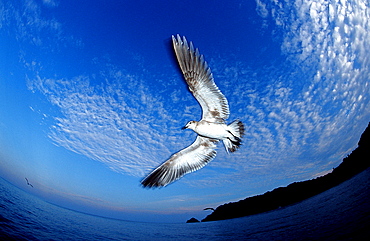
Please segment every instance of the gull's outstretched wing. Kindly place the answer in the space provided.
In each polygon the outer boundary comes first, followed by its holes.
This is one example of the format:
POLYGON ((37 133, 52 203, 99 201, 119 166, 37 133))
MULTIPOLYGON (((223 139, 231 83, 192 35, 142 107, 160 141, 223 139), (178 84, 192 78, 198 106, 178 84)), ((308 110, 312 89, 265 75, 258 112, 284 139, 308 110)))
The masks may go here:
POLYGON ((211 71, 207 64, 204 60, 202 55, 199 54, 198 49, 195 50, 191 42, 189 46, 185 37, 182 39, 178 34, 176 39, 173 35, 172 37, 173 45, 182 72, 190 90, 202 107, 202 119, 208 120, 214 122, 223 122, 229 117, 229 108, 227 100, 215 84, 211 71))
POLYGON ((204 137, 198 136, 195 141, 191 145, 177 153, 172 155, 168 160, 158 167, 151 173, 141 182, 144 187, 160 187, 165 186, 180 178, 186 174, 197 170, 205 166, 209 162, 216 156, 216 144, 219 140, 215 140, 204 137))

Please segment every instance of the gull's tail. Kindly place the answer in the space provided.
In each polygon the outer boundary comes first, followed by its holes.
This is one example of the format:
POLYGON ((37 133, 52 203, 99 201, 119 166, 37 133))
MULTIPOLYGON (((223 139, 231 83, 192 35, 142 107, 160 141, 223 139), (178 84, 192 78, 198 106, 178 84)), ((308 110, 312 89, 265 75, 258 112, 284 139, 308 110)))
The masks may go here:
POLYGON ((230 134, 231 135, 227 138, 223 140, 224 145, 228 153, 229 152, 235 152, 240 146, 242 141, 241 139, 244 134, 245 128, 244 129, 244 125, 241 121, 237 120, 236 120, 232 122, 232 123, 228 125, 228 129, 227 129, 230 134))

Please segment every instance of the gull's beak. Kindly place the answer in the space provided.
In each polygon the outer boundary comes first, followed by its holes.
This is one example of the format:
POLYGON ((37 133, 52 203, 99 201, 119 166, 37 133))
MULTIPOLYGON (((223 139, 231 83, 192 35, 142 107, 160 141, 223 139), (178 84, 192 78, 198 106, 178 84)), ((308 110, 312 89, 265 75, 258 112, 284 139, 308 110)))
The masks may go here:
POLYGON ((187 126, 185 126, 181 128, 182 130, 187 129, 187 126))

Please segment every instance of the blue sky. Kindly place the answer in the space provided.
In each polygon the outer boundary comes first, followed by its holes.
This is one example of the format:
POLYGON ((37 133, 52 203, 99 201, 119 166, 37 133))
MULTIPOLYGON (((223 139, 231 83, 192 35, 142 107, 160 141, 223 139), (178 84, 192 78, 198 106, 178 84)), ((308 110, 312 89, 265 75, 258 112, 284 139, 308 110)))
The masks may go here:
POLYGON ((202 208, 211 207, 257 194, 294 182, 313 178, 327 173, 355 148, 361 134, 370 120, 369 93, 369 59, 366 51, 370 48, 369 7, 367 1, 297 1, 289 3, 265 0, 247 1, 181 1, 174 2, 160 1, 148 5, 147 1, 82 1, 26 0, 17 2, 2 0, 0 6, 0 102, 0 175, 17 186, 55 204, 85 212, 130 220, 181 222, 193 216, 200 219, 209 214, 202 208), (213 73, 216 83, 228 99, 231 113, 229 121, 239 118, 246 124, 246 132, 242 148, 229 156, 220 144, 217 157, 206 167, 162 189, 152 190, 140 188, 140 180, 172 154, 192 143, 196 135, 192 131, 180 129, 189 121, 201 119, 201 109, 187 88, 178 69, 171 45, 171 35, 179 33, 186 36, 205 57, 213 73), (28 178, 35 188, 27 187, 24 178, 28 178))

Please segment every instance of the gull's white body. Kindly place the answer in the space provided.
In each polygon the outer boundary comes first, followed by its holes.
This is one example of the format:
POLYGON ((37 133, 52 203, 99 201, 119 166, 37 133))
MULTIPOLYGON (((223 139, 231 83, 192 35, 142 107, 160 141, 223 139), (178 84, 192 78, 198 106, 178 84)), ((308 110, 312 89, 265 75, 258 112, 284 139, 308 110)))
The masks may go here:
POLYGON ((242 122, 237 120, 228 125, 225 122, 229 115, 229 106, 227 100, 218 88, 214 82, 212 74, 202 56, 199 53, 197 48, 195 51, 191 42, 189 47, 185 37, 181 38, 178 34, 176 39, 173 35, 172 37, 174 49, 181 69, 189 89, 202 107, 202 118, 199 122, 195 121, 189 121, 184 128, 194 130, 198 135, 194 143, 179 152, 172 155, 168 160, 158 167, 141 182, 144 187, 158 187, 165 186, 178 179, 187 173, 197 170, 203 167, 216 156, 216 144, 222 139, 227 151, 233 152, 237 150, 241 143, 241 139, 244 133, 244 126, 242 122))
MULTIPOLYGON (((230 128, 227 127, 229 126, 223 123, 214 123, 204 120, 202 120, 198 122, 195 121, 189 122, 187 126, 186 127, 187 129, 191 129, 200 135, 206 137, 219 140, 223 140, 229 138, 233 138, 233 136, 230 132, 230 128)), ((236 136, 239 138, 242 136, 236 136)))

